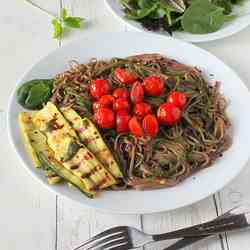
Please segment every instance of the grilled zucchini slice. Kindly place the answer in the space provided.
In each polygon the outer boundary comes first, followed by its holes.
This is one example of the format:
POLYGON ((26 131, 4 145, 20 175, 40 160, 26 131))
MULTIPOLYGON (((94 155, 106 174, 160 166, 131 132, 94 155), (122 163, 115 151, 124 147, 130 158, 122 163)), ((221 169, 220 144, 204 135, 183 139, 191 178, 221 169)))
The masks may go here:
POLYGON ((21 112, 20 112, 18 116, 19 128, 20 126, 21 133, 26 151, 27 151, 31 158, 33 163, 36 168, 40 168, 41 166, 41 164, 38 158, 34 149, 31 144, 31 139, 29 135, 34 129, 34 125, 33 125, 31 113, 21 112))
MULTIPOLYGON (((62 172, 66 172, 67 173, 64 178, 61 173, 59 176, 60 176, 64 179, 69 182, 72 182, 70 177, 73 177, 73 179, 78 178, 81 184, 80 186, 75 184, 75 186, 79 186, 79 189, 83 192, 88 193, 92 193, 92 190, 96 189, 95 188, 95 183, 88 178, 82 178, 84 177, 78 175, 74 168, 70 168, 69 164, 63 163, 55 159, 54 153, 48 145, 46 136, 39 131, 38 130, 34 131, 33 141, 34 140, 33 146, 37 154, 42 153, 43 157, 42 158, 47 158, 48 160, 46 164, 43 167, 47 170, 54 170, 56 169, 55 173, 61 172, 59 170, 60 168, 62 172), (49 162, 51 163, 49 165, 48 162, 49 162)), ((38 159, 41 161, 41 157, 38 159)), ((43 165, 45 161, 42 161, 43 165)))
POLYGON ((70 171, 64 167, 57 161, 54 159, 49 159, 42 151, 38 152, 38 157, 40 161, 41 161, 43 165, 57 173, 59 176, 76 187, 83 193, 89 197, 92 198, 94 197, 96 193, 93 191, 86 190, 86 188, 85 184, 80 178, 76 176, 70 171))
MULTIPOLYGON (((55 154, 55 158, 58 160, 67 161, 75 155, 73 154, 69 155, 69 151, 71 147, 77 143, 77 133, 73 130, 54 104, 49 101, 46 106, 35 114, 33 120, 36 127, 42 132, 46 134, 48 142, 49 147, 53 150, 55 154)), ((74 153, 78 151, 76 149, 74 153)))
POLYGON ((32 119, 31 113, 20 113, 18 118, 25 121, 29 121, 28 126, 25 126, 25 128, 28 128, 27 138, 29 139, 30 144, 29 144, 32 149, 32 153, 37 157, 35 158, 39 161, 39 165, 43 168, 46 175, 50 184, 54 184, 57 183, 63 179, 71 183, 79 189, 89 197, 93 197, 95 194, 95 192, 89 190, 96 186, 94 183, 86 178, 80 178, 76 175, 74 175, 74 172, 67 169, 59 162, 54 158, 54 153, 48 145, 47 143, 47 139, 45 135, 35 128, 30 118, 32 119))
MULTIPOLYGON (((36 149, 38 148, 43 151, 48 151, 50 150, 47 144, 43 139, 44 135, 40 135, 40 133, 35 127, 32 121, 32 118, 34 114, 34 112, 30 113, 25 112, 21 112, 18 117, 19 121, 19 126, 20 126, 26 149, 30 156, 35 166, 36 167, 40 168, 41 167, 44 169, 44 166, 43 166, 38 158, 36 149)), ((45 169, 44 172, 49 184, 55 184, 62 181, 60 177, 56 175, 56 173, 51 170, 47 171, 45 169)), ((53 153, 49 156, 53 157, 53 153)))
POLYGON ((115 184, 116 182, 114 178, 103 166, 91 152, 85 147, 81 148, 80 148, 76 155, 69 161, 64 163, 64 166, 68 169, 72 169, 77 176, 81 178, 87 178, 91 180, 95 184, 94 188, 97 189, 103 189, 115 184))
POLYGON ((77 132, 80 138, 87 147, 108 169, 116 178, 122 178, 123 176, 118 165, 109 149, 102 138, 98 130, 95 126, 89 119, 85 118, 82 119, 72 108, 62 108, 61 111, 64 116, 72 126, 77 132))
POLYGON ((85 182, 86 188, 89 190, 98 189, 102 189, 110 186, 116 183, 116 181, 112 175, 103 166, 97 159, 84 145, 80 145, 78 136, 75 131, 70 125, 55 105, 50 102, 48 102, 46 106, 41 110, 37 112, 33 120, 38 129, 45 133, 47 137, 47 141, 50 148, 54 151, 55 155, 55 159, 59 161, 65 168, 71 171, 85 182), (79 146, 69 149, 75 144, 79 146), (70 157, 67 156, 70 154, 70 157))

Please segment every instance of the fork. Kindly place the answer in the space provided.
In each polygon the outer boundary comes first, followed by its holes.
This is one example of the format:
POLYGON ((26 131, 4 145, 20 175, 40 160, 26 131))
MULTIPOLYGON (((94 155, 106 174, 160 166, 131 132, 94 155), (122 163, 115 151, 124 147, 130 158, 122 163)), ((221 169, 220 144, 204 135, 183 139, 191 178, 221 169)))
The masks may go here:
MULTIPOLYGON (((189 237, 183 238, 174 243, 166 248, 162 249, 165 250, 178 250, 193 244, 197 242, 208 238, 216 235, 208 235, 206 236, 201 236, 189 237)), ((234 214, 238 214, 242 213, 247 210, 245 207, 243 211, 243 206, 238 206, 234 208, 216 218, 215 220, 219 220, 221 218, 225 218, 234 214)))
MULTIPOLYGON (((159 241, 171 239, 183 239, 179 241, 184 242, 184 246, 190 244, 207 237, 224 232, 233 230, 249 228, 250 226, 250 204, 238 206, 225 213, 219 217, 211 221, 193 226, 163 234, 156 235, 152 235, 146 234, 142 232, 135 228, 126 226, 120 226, 109 229, 95 236, 73 250, 124 250, 136 248, 144 246, 147 244, 159 241), (187 240, 185 243, 185 238, 187 240)), ((165 250, 171 249, 176 250, 181 248, 181 244, 177 242, 177 248, 166 248, 165 250)))

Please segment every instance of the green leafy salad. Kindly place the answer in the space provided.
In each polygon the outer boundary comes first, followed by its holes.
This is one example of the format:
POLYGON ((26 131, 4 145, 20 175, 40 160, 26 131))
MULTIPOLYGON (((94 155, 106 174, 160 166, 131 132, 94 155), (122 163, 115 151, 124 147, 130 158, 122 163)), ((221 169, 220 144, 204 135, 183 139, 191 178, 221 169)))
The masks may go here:
POLYGON ((171 34, 174 31, 183 31, 195 34, 205 34, 218 31, 225 23, 232 20, 238 16, 233 13, 234 6, 244 3, 244 0, 118 0, 123 7, 126 18, 140 22, 146 29, 153 31, 164 30, 171 34))

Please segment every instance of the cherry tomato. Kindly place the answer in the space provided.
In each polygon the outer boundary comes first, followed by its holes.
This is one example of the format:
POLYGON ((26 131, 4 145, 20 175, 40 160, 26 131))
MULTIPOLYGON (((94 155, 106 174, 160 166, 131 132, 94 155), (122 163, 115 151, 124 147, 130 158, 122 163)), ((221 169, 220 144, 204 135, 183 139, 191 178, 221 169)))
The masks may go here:
POLYGON ((141 117, 143 117, 150 113, 151 113, 151 107, 148 103, 142 102, 140 103, 135 104, 134 109, 133 111, 134 115, 141 117))
POLYGON ((130 119, 128 124, 129 128, 129 129, 131 133, 132 134, 138 137, 140 137, 144 135, 143 129, 141 123, 137 118, 138 117, 133 116, 135 117, 133 117, 130 119))
POLYGON ((105 105, 101 103, 98 101, 96 102, 94 102, 92 106, 92 107, 94 114, 98 109, 106 107, 105 106, 105 105))
POLYGON ((163 80, 156 76, 148 76, 150 77, 146 77, 143 82, 145 93, 152 96, 158 96, 162 94, 164 90, 164 84, 163 80))
POLYGON ((129 93, 127 89, 125 88, 116 88, 113 92, 113 97, 117 99, 118 98, 126 99, 126 101, 129 97, 129 93))
POLYGON ((132 84, 137 78, 138 77, 134 74, 126 70, 120 68, 116 68, 114 72, 114 75, 116 79, 120 82, 124 84, 132 84))
POLYGON ((105 129, 109 129, 114 127, 115 123, 115 115, 113 111, 111 109, 107 108, 99 108, 94 114, 94 120, 99 127, 105 129))
POLYGON ((120 133, 129 131, 129 129, 128 124, 130 119, 130 115, 125 111, 123 110, 121 110, 117 112, 116 117, 116 129, 117 133, 120 133))
POLYGON ((170 93, 167 98, 167 102, 171 103, 180 108, 183 108, 185 105, 187 101, 187 97, 185 93, 177 91, 174 91, 170 92, 170 93))
POLYGON ((113 110, 116 112, 120 110, 123 110, 128 111, 129 109, 129 105, 128 101, 121 98, 119 98, 115 100, 113 104, 113 110))
POLYGON ((144 95, 144 90, 142 84, 139 82, 135 82, 132 87, 130 94, 131 101, 134 103, 138 103, 142 102, 144 95))
POLYGON ((98 103, 99 102, 105 106, 106 107, 111 107, 113 103, 114 99, 115 98, 111 95, 104 95, 99 99, 98 103))
POLYGON ((151 114, 149 114, 145 116, 143 120, 143 128, 146 135, 153 137, 157 135, 159 128, 158 122, 155 116, 151 114))
POLYGON ((112 104, 114 100, 113 96, 109 95, 105 95, 101 97, 98 101, 94 102, 92 106, 93 112, 95 112, 100 108, 105 108, 103 107, 110 108, 112 107, 112 104))
POLYGON ((92 81, 89 88, 90 90, 90 94, 91 94, 93 98, 98 99, 102 96, 108 94, 109 94, 110 90, 110 86, 108 81, 104 79, 97 79, 92 81))
POLYGON ((158 120, 161 124, 168 125, 173 125, 177 123, 181 118, 181 111, 178 107, 171 103, 164 103, 158 108, 157 115, 158 120))

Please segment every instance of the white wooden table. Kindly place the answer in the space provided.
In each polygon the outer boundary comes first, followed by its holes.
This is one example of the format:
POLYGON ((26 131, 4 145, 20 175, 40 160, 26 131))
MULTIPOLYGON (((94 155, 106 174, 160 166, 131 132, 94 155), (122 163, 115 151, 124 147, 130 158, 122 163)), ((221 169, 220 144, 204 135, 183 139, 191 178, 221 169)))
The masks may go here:
MULTIPOLYGON (((240 175, 231 184, 215 195, 189 207, 170 212, 152 215, 137 215, 131 216, 106 214, 86 208, 69 200, 55 195, 43 187, 26 172, 8 142, 6 125, 1 118, 2 123, 0 128, 1 138, 0 154, 1 158, 0 177, 0 249, 13 250, 68 250, 97 233, 114 225, 132 225, 150 233, 158 233, 201 222, 214 217, 234 205, 244 200, 250 200, 249 180, 250 176, 250 163, 240 175)), ((50 20, 47 16, 26 4, 21 0, 9 0, 1 2, 0 15, 0 82, 1 86, 0 97, 0 110, 6 111, 9 96, 16 83, 17 79, 33 64, 52 50, 65 44, 74 39, 82 33, 105 31, 128 31, 127 27, 117 21, 107 10, 102 0, 35 0, 39 4, 57 14, 62 7, 66 7, 75 15, 80 15, 87 18, 88 22, 82 30, 73 31, 60 41, 53 40, 49 32, 50 26, 50 20)), ((250 87, 250 27, 240 33, 224 40, 200 44, 198 45, 208 50, 216 55, 233 68, 250 87)), ((250 231, 241 234, 227 235, 194 246, 188 249, 231 250, 250 250, 250 231)), ((170 243, 165 242, 160 244, 144 248, 154 250, 162 249, 170 243)))

